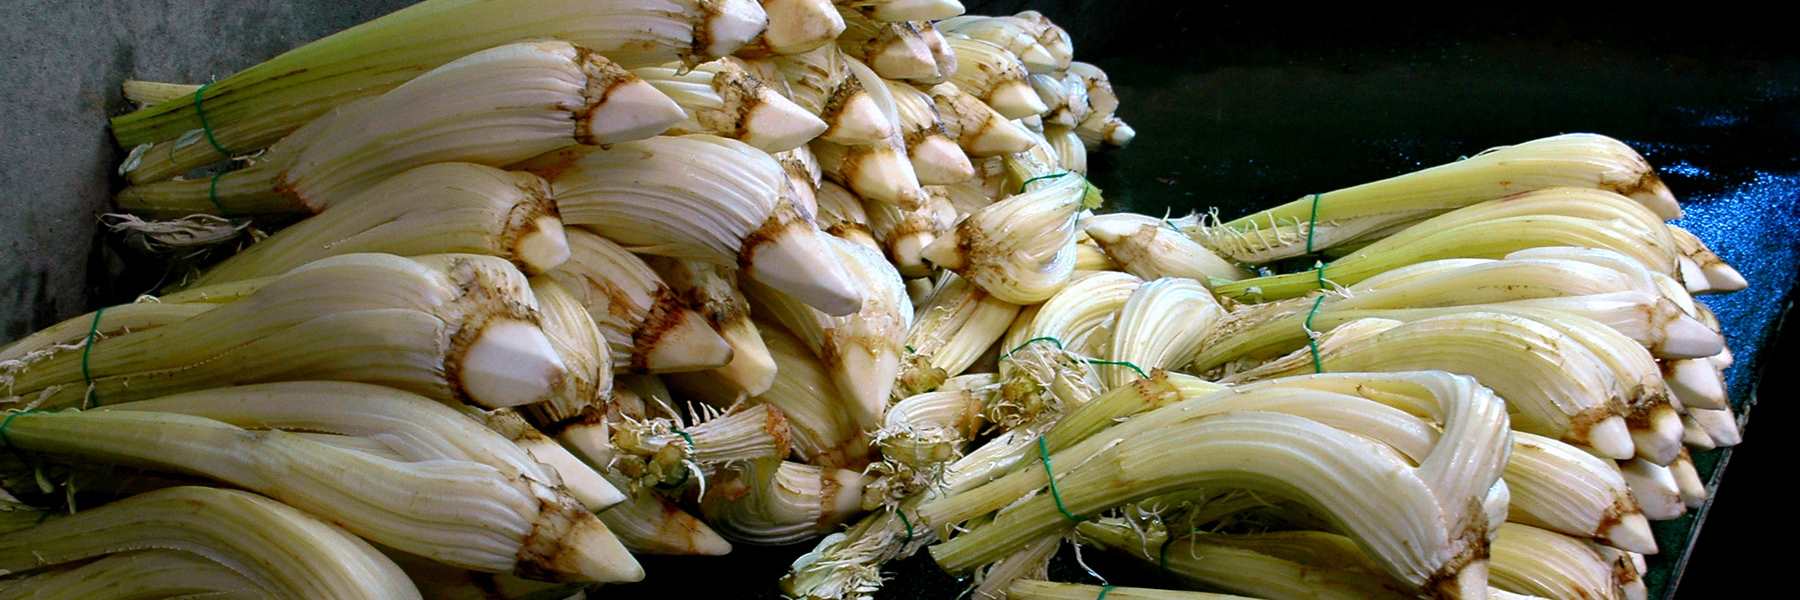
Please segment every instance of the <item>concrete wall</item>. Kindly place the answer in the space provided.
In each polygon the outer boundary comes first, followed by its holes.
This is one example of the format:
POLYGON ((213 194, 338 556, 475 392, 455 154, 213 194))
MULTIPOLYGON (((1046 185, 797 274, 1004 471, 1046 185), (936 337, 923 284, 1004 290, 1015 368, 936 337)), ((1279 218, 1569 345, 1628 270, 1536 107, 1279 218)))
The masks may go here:
POLYGON ((199 83, 244 68, 298 45, 410 4, 407 0, 307 1, 259 0, 0 0, 0 101, 0 309, 0 341, 10 340, 86 310, 98 302, 126 300, 147 290, 160 274, 125 273, 126 260, 96 235, 96 217, 105 210, 116 183, 113 172, 122 154, 106 130, 106 118, 129 110, 118 88, 125 78, 199 83))

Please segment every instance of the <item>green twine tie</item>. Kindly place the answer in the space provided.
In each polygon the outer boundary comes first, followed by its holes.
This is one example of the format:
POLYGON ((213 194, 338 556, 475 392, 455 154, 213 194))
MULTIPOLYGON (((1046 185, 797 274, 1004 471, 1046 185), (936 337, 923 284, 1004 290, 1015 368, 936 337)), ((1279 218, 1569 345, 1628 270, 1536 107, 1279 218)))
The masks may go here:
POLYGON ((105 308, 101 307, 95 311, 95 315, 84 343, 81 361, 81 372, 85 383, 88 387, 88 393, 95 406, 100 406, 99 394, 94 388, 89 365, 89 360, 91 353, 91 349, 98 335, 98 331, 105 308))
POLYGON ((1058 511, 1071 522, 1081 522, 1085 519, 1070 512, 1067 508, 1060 494, 1053 471, 1051 460, 1044 437, 1040 436, 1037 441, 1040 458, 1049 482, 1048 487, 1058 511))
POLYGON ((204 136, 212 147, 222 156, 228 159, 232 157, 233 153, 222 145, 216 138, 203 107, 203 98, 205 90, 209 87, 210 83, 200 85, 194 93, 193 100, 195 111, 201 123, 204 136))
MULTIPOLYGON (((1310 353, 1314 368, 1316 373, 1323 373, 1323 368, 1316 334, 1312 327, 1313 320, 1320 309, 1325 298, 1322 293, 1315 300, 1304 322, 1304 328, 1307 334, 1310 353)), ((1306 253, 1311 255, 1314 251, 1314 232, 1316 228, 1318 211, 1322 194, 1316 193, 1312 197, 1311 213, 1308 226, 1306 244, 1306 253)), ((1325 273, 1327 265, 1322 261, 1315 261, 1318 289, 1323 290, 1327 289, 1327 283, 1325 273)))
POLYGON ((1041 180, 1059 178, 1069 174, 1069 172, 1067 171, 1037 176, 1025 180, 1021 185, 1019 192, 1021 194, 1025 193, 1029 185, 1034 182, 1041 180))
POLYGON ((21 410, 9 410, 3 420, 0 420, 0 444, 4 444, 6 449, 16 451, 18 450, 10 440, 7 431, 12 421, 18 416, 31 413, 42 412, 38 409, 25 409, 21 410))
POLYGON ((1106 585, 1102 585, 1099 593, 1095 600, 1105 600, 1105 599, 1114 586, 1108 584, 1106 585))
POLYGON ((908 518, 901 509, 897 508, 894 511, 901 521, 905 528, 905 532, 906 536, 902 544, 904 546, 910 543, 914 538, 914 529, 908 518))
MULTIPOLYGON (((663 489, 667 490, 679 488, 686 484, 691 476, 684 463, 681 480, 671 484, 666 485, 659 483, 654 485, 659 489, 663 489)), ((685 440, 688 450, 690 454, 695 451, 696 445, 692 435, 681 429, 674 429, 673 432, 677 434, 685 440)))
MULTIPOLYGON (((1146 371, 1140 367, 1128 361, 1115 361, 1076 356, 1076 359, 1091 365, 1100 365, 1119 366, 1129 368, 1145 379, 1151 379, 1146 371)), ((1052 336, 1042 336, 1027 340, 1016 347, 1000 356, 999 360, 1006 360, 1019 351, 1032 344, 1045 341, 1051 342, 1059 350, 1065 350, 1065 344, 1059 339, 1052 336)))
POLYGON ((218 196, 217 189, 219 180, 227 171, 220 171, 213 174, 211 177, 208 190, 208 199, 218 212, 220 216, 228 216, 228 212, 222 204, 218 196))

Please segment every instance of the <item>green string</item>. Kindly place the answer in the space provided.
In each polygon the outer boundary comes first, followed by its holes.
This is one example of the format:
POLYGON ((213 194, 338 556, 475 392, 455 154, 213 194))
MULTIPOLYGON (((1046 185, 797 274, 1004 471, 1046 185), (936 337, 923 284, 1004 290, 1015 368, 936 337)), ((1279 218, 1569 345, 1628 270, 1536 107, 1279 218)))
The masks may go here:
MULTIPOLYGON (((659 483, 655 484, 655 487, 666 490, 679 488, 685 485, 691 476, 689 469, 685 468, 685 463, 682 472, 682 477, 679 481, 666 485, 659 483)), ((675 429, 672 431, 684 439, 691 454, 696 448, 695 441, 691 435, 684 430, 680 429, 675 429)))
POLYGON ((1304 322, 1304 327, 1308 336, 1308 342, 1315 373, 1322 373, 1323 369, 1317 336, 1312 328, 1312 323, 1321 306, 1325 296, 1320 294, 1316 299, 1304 322))
POLYGON ((672 430, 684 439, 690 452, 694 452, 697 447, 693 437, 687 431, 680 429, 672 430))
POLYGON ((228 159, 234 154, 218 142, 210 125, 203 107, 203 100, 204 92, 211 83, 206 83, 197 88, 193 98, 194 107, 200 121, 204 135, 208 142, 219 154, 228 159))
MULTIPOLYGON (((1316 334, 1312 328, 1313 319, 1320 309, 1325 298, 1322 294, 1316 298, 1304 322, 1304 327, 1308 336, 1308 342, 1315 373, 1323 373, 1323 368, 1316 334)), ((1314 251, 1314 232, 1316 228, 1319 204, 1323 194, 1316 193, 1312 195, 1311 213, 1308 226, 1306 244, 1306 253, 1311 255, 1314 251)), ((1323 261, 1315 261, 1318 289, 1323 290, 1327 289, 1327 283, 1325 273, 1327 266, 1323 261)))
POLYGON ((1313 233, 1316 228, 1318 208, 1322 194, 1316 193, 1312 195, 1311 214, 1308 227, 1306 245, 1306 253, 1311 254, 1314 252, 1313 233))
POLYGON ((1066 507, 1060 495, 1052 467, 1051 458, 1048 452, 1045 438, 1040 436, 1037 441, 1040 458, 1049 482, 1049 490, 1059 512, 1072 522, 1080 522, 1085 519, 1070 512, 1066 507))
MULTIPOLYGON (((1101 365, 1120 366, 1129 368, 1146 380, 1151 377, 1140 367, 1128 361, 1117 361, 1098 359, 1078 356, 1077 359, 1085 363, 1093 365, 1101 365)), ((1015 353, 1034 343, 1045 341, 1051 342, 1060 350, 1064 350, 1065 346, 1061 340, 1052 336, 1042 336, 1027 340, 1016 347, 1000 356, 1000 360, 1007 360, 1015 353)))
POLYGON ((1161 545, 1159 551, 1159 558, 1158 562, 1160 570, 1168 571, 1167 562, 1167 558, 1169 549, 1177 538, 1172 532, 1168 532, 1164 541, 1161 545))
POLYGON ((217 192, 218 181, 227 171, 220 171, 213 174, 210 180, 208 192, 208 199, 218 211, 220 216, 228 216, 228 213, 219 199, 217 192))
POLYGON ((903 510, 896 508, 895 512, 903 524, 905 528, 906 537, 902 544, 904 546, 910 543, 914 538, 914 529, 909 519, 905 515, 903 510))
POLYGON ((1070 173, 1067 171, 1057 173, 1042 175, 1033 177, 1026 180, 1022 183, 1019 192, 1021 194, 1025 193, 1029 185, 1034 182, 1039 180, 1059 178, 1070 173))
POLYGON ((1106 585, 1102 585, 1099 593, 1095 600, 1103 600, 1107 597, 1108 593, 1112 590, 1114 586, 1108 584, 1106 585))
POLYGON ((14 446, 6 432, 15 417, 25 414, 43 412, 38 409, 26 409, 22 410, 9 410, 3 420, 0 420, 0 442, 9 450, 20 450, 14 446))
POLYGON ((81 372, 85 383, 89 388, 89 393, 96 406, 100 405, 99 393, 93 389, 93 380, 90 373, 89 362, 92 346, 98 335, 98 330, 105 307, 96 310, 94 318, 92 322, 84 344, 81 360, 81 372))

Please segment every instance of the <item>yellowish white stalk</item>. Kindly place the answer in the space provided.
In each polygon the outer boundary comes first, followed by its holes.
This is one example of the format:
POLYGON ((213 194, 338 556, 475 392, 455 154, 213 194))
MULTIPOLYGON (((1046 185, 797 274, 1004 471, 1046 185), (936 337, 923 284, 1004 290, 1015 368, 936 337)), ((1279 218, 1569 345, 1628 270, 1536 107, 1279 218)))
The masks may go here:
MULTIPOLYGON (((1178 278, 1162 278, 1149 281, 1137 287, 1119 310, 1110 341, 1108 360, 1132 364, 1146 372, 1153 369, 1173 369, 1187 364, 1198 351, 1207 334, 1217 325, 1225 312, 1204 287, 1192 279, 1178 278)), ((1114 364, 1104 371, 1108 387, 1122 386, 1139 377, 1134 370, 1114 364)))
POLYGON ((805 52, 827 44, 844 32, 846 25, 831 0, 760 0, 769 24, 758 36, 736 52, 738 56, 784 55, 805 52))
POLYGON ((199 286, 276 275, 325 256, 362 252, 380 252, 409 256, 448 253, 486 254, 509 259, 529 274, 541 273, 559 265, 569 254, 555 206, 549 197, 549 185, 536 176, 467 163, 439 163, 405 171, 355 194, 330 211, 322 213, 283 229, 209 269, 186 285, 199 286))
POLYGON ((1641 507, 1646 517, 1652 520, 1670 520, 1681 516, 1687 512, 1680 493, 1680 488, 1671 470, 1640 459, 1620 461, 1621 473, 1641 507))
POLYGON ((612 428, 612 444, 619 451, 638 458, 613 463, 624 473, 666 489, 678 488, 691 481, 698 483, 703 492, 708 483, 694 479, 696 469, 710 469, 735 462, 784 457, 789 453, 789 431, 783 412, 766 405, 754 405, 681 428, 679 420, 660 418, 641 420, 625 418, 614 421, 612 428))
POLYGON ((542 328, 565 365, 567 373, 557 392, 548 401, 524 407, 523 412, 538 423, 548 424, 578 417, 586 408, 600 406, 611 393, 613 382, 613 365, 610 351, 603 334, 579 299, 552 278, 542 276, 531 279, 532 294, 538 299, 542 328))
MULTIPOLYGON (((1218 393, 1151 411, 1051 455, 1066 471, 1057 476, 1062 506, 1075 515, 1092 514, 1108 506, 1159 495, 1212 478, 1229 477, 1232 486, 1278 485, 1281 495, 1302 501, 1356 538, 1387 571, 1414 589, 1431 588, 1440 593, 1468 596, 1485 587, 1485 563, 1480 558, 1489 517, 1484 501, 1499 480, 1509 440, 1504 404, 1471 378, 1424 372, 1388 375, 1313 376, 1298 381, 1355 390, 1358 385, 1392 389, 1394 393, 1371 399, 1419 413, 1444 424, 1443 434, 1416 467, 1397 453, 1383 451, 1373 442, 1306 418, 1272 412, 1232 412, 1232 404, 1249 401, 1259 389, 1280 398, 1293 392, 1279 388, 1286 381, 1218 393), (1381 525, 1371 521, 1420 519, 1422 514, 1436 515, 1417 526, 1381 525), (1388 467, 1368 468, 1361 461, 1392 462, 1388 467), (1397 487, 1394 473, 1402 473, 1409 482, 1397 487), (1255 460, 1240 453, 1270 453, 1255 460)), ((1011 550, 1016 544, 1068 525, 1046 494, 1037 494, 1001 511, 992 522, 931 549, 939 564, 954 572, 964 570, 1011 550)), ((940 501, 921 508, 920 517, 935 527, 959 521, 954 503, 940 501)), ((1008 478, 1030 476, 1019 470, 1008 478)))
POLYGON ((1059 165, 1065 170, 1086 176, 1088 169, 1087 151, 1072 128, 1051 125, 1046 127, 1045 134, 1047 140, 1059 158, 1059 165))
POLYGON ((1514 443, 1504 476, 1511 493, 1508 520, 1584 538, 1591 538, 1608 545, 1639 553, 1652 554, 1658 551, 1647 522, 1616 464, 1550 438, 1514 431, 1514 443))
MULTIPOLYGON (((1497 313, 1473 312, 1430 318, 1405 323, 1369 320, 1346 324, 1321 339, 1318 348, 1319 371, 1342 372, 1365 371, 1391 372, 1418 369, 1438 369, 1473 376, 1507 400, 1516 429, 1595 448, 1611 458, 1624 459, 1634 456, 1635 446, 1625 419, 1625 400, 1612 393, 1621 388, 1599 358, 1575 339, 1554 328, 1529 319, 1497 313)), ((1310 347, 1257 367, 1226 377, 1225 382, 1242 382, 1316 371, 1310 347)))
POLYGON ((1178 536, 1171 542, 1162 531, 1140 537, 1131 526, 1112 520, 1083 523, 1077 527, 1082 538, 1104 548, 1155 564, 1189 584, 1276 600, 1399 600, 1416 596, 1385 573, 1350 538, 1330 533, 1311 531, 1293 531, 1243 535, 1229 535, 1201 532, 1178 536))
POLYGON ((1088 81, 1076 73, 1066 71, 1053 73, 1031 75, 1030 82, 1051 111, 1042 117, 1046 124, 1071 129, 1071 142, 1081 146, 1083 151, 1087 150, 1086 144, 1079 133, 1072 131, 1090 116, 1092 108, 1088 92, 1088 81))
POLYGON ((199 487, 177 487, 139 495, 10 534, 0 540, 0 569, 17 572, 149 548, 162 548, 202 557, 240 575, 260 593, 277 596, 348 598, 419 598, 419 593, 401 570, 365 542, 291 507, 250 493, 199 487))
POLYGON ((724 367, 734 358, 733 347, 715 331, 704 315, 694 310, 641 259, 614 242, 586 230, 570 227, 565 234, 572 251, 571 259, 545 276, 558 283, 585 307, 607 341, 614 371, 635 373, 702 370, 724 367))
POLYGON ((1088 205, 1091 186, 1080 176, 1065 175, 1037 183, 1031 190, 983 208, 965 218, 947 234, 939 237, 921 253, 937 267, 953 270, 1002 300, 1018 304, 1033 304, 1047 299, 1067 283, 1074 270, 1077 213, 1088 205))
POLYGON ((730 362, 713 373, 746 395, 755 396, 767 391, 775 376, 776 368, 751 318, 748 301, 740 290, 736 272, 715 264, 689 259, 653 257, 645 261, 692 308, 702 314, 732 349, 730 362))
POLYGON ((1076 247, 1077 251, 1077 258, 1076 271, 1124 271, 1125 268, 1113 260, 1095 241, 1092 237, 1087 237, 1079 237, 1076 247))
POLYGON ((1558 533, 1520 524, 1509 523, 1500 527, 1492 544, 1489 574, 1494 586, 1504 590, 1550 598, 1620 598, 1621 591, 1615 581, 1613 563, 1587 542, 1558 533))
POLYGON ((588 152, 570 162, 547 156, 542 167, 557 171, 551 182, 566 223, 583 225, 639 253, 695 259, 736 267, 749 279, 779 288, 830 314, 848 314, 861 305, 861 296, 840 266, 817 260, 826 253, 823 234, 796 210, 785 174, 777 162, 767 154, 740 142, 704 135, 653 138, 588 152))
POLYGON ((492 408, 538 403, 555 393, 567 370, 538 323, 535 301, 521 272, 501 258, 472 255, 442 255, 412 259, 380 254, 350 254, 319 260, 262 283, 248 295, 176 323, 102 339, 51 354, 34 363, 10 365, 3 375, 9 393, 32 396, 31 403, 42 408, 83 405, 95 400, 112 403, 219 385, 314 379, 371 382, 401 388, 442 400, 465 401, 492 408))
POLYGON ((141 550, 113 554, 75 567, 40 571, 0 582, 0 598, 12 599, 27 598, 42 600, 78 600, 96 598, 196 597, 227 599, 248 599, 266 597, 269 593, 254 581, 222 564, 196 554, 172 550, 141 550))
POLYGON ((952 273, 945 276, 926 302, 918 307, 915 320, 904 342, 909 353, 898 375, 897 391, 910 395, 935 389, 945 378, 957 376, 966 371, 985 350, 999 340, 1020 310, 1020 306, 999 300, 965 279, 952 273))
POLYGON ((990 42, 958 35, 947 35, 946 38, 956 55, 958 67, 949 80, 963 91, 981 100, 1009 119, 1014 119, 1046 113, 1048 109, 1026 80, 1027 70, 1018 57, 1003 47, 990 42))
POLYGON ((1231 281, 1250 277, 1248 271, 1220 257, 1159 219, 1132 213, 1115 213, 1095 216, 1084 223, 1084 232, 1115 262, 1124 270, 1147 279, 1166 277, 1186 277, 1205 283, 1217 280, 1231 281))
POLYGON ((943 185, 961 182, 974 177, 975 169, 968 156, 948 133, 935 101, 929 94, 910 85, 889 81, 887 84, 894 100, 908 154, 921 185, 943 185))
POLYGON ((1042 28, 1027 20, 1016 17, 965 15, 944 20, 939 25, 945 32, 990 42, 1005 49, 1014 54, 1030 73, 1046 73, 1060 69, 1057 58, 1036 37, 1042 28))
POLYGON ((928 79, 937 76, 936 62, 921 32, 930 24, 913 22, 877 22, 854 10, 839 7, 841 18, 846 24, 846 30, 835 40, 840 50, 868 64, 877 74, 886 79, 928 79))
POLYGON ((957 142, 970 157, 991 157, 1023 151, 1031 147, 1034 141, 1027 131, 1012 122, 981 99, 964 91, 952 83, 940 83, 926 90, 932 97, 943 120, 946 134, 957 142))
POLYGON ((559 148, 581 144, 608 144, 654 136, 684 117, 681 108, 653 87, 606 59, 565 42, 533 42, 496 47, 450 62, 382 95, 346 106, 300 129, 276 145, 255 165, 214 178, 135 185, 122 190, 116 200, 125 211, 142 214, 180 216, 195 213, 259 214, 288 212, 317 213, 397 173, 430 163, 460 161, 500 167, 559 148))
POLYGON ((456 0, 423 3, 301 47, 206 86, 202 113, 194 85, 170 92, 157 105, 114 118, 111 128, 122 147, 141 147, 123 169, 134 184, 159 181, 225 158, 222 153, 247 153, 264 148, 298 128, 360 98, 382 94, 448 62, 479 51, 516 42, 557 38, 587 48, 629 68, 681 59, 693 64, 729 54, 762 31, 767 20, 762 9, 749 0, 702 1, 694 0, 555 0, 531 2, 528 10, 513 2, 491 3, 456 0), (225 151, 203 140, 210 135, 225 151))
MULTIPOLYGON (((1350 285, 1380 273, 1419 262, 1448 258, 1496 258, 1530 248, 1569 246, 1609 250, 1626 255, 1652 271, 1671 274, 1676 267, 1674 249, 1656 216, 1621 196, 1604 191, 1575 188, 1552 188, 1466 207, 1431 218, 1325 265, 1324 278, 1340 285, 1350 285)), ((1231 296, 1272 299, 1296 296, 1318 288, 1316 269, 1300 273, 1255 278, 1218 286, 1218 293, 1231 296)))
POLYGON ((816 156, 806 144, 788 150, 770 154, 778 161, 787 177, 794 193, 793 203, 804 217, 817 219, 818 209, 816 191, 822 182, 822 172, 816 156))
POLYGON ((922 254, 923 250, 953 226, 958 215, 946 196, 938 194, 925 194, 925 201, 916 208, 905 209, 896 205, 880 202, 864 202, 870 231, 903 276, 922 277, 931 274, 931 267, 925 263, 922 254))
MULTIPOLYGON (((1400 176, 1320 194, 1312 246, 1313 251, 1354 240, 1362 233, 1379 230, 1389 225, 1417 221, 1442 212, 1498 198, 1551 187, 1577 187, 1612 191, 1633 198, 1663 220, 1681 215, 1673 196, 1642 157, 1617 140, 1594 134, 1566 134, 1490 150, 1462 160, 1400 176)), ((1313 198, 1309 196, 1198 232, 1201 241, 1241 261, 1258 263, 1306 253, 1306 224, 1315 222, 1312 212, 1313 198)))
POLYGON ((860 512, 865 478, 855 471, 822 467, 775 459, 768 459, 744 463, 726 469, 701 500, 702 512, 727 535, 748 544, 767 545, 790 544, 814 538, 834 530, 842 523, 860 512))
MULTIPOLYGON (((1028 585, 1034 583, 1062 586, 1075 589, 1052 588, 1070 593, 1083 592, 1097 594, 1100 590, 1086 586, 1063 584, 1052 584, 1042 580, 1048 578, 1048 564, 1063 540, 1060 536, 1051 536, 1031 542, 1005 558, 977 571, 974 586, 969 596, 979 600, 1006 600, 1039 597, 1031 594, 1050 591, 1028 585)), ((1130 594, 1112 595, 1117 588, 1109 588, 1105 591, 1109 597, 1120 598, 1130 594)), ((1057 597, 1052 591, 1050 597, 1057 597)))
POLYGON ((146 466, 214 478, 261 493, 322 516, 378 543, 465 568, 560 580, 595 581, 637 581, 644 573, 614 536, 553 479, 539 480, 526 473, 507 473, 482 462, 454 460, 397 461, 331 446, 278 430, 252 432, 221 421, 175 413, 132 411, 33 413, 13 418, 7 436, 18 447, 105 462, 146 466))
POLYGON ((890 408, 885 418, 885 424, 874 436, 884 459, 927 472, 938 465, 946 465, 960 456, 964 445, 975 439, 985 422, 983 416, 985 405, 993 390, 985 388, 932 391, 909 396, 890 408))
POLYGON ((1017 13, 1014 17, 1024 21, 1028 27, 1033 29, 1039 41, 1050 53, 1055 61, 1055 67, 1060 70, 1069 69, 1072 65, 1073 49, 1069 34, 1042 14, 1032 9, 1017 13))
MULTIPOLYGON (((598 471, 609 482, 626 494, 627 501, 599 513, 599 517, 627 548, 636 554, 716 556, 730 553, 731 545, 704 522, 690 514, 666 497, 646 486, 633 485, 637 481, 613 467, 616 461, 625 459, 611 444, 611 430, 606 416, 598 411, 590 411, 577 420, 561 424, 561 428, 548 431, 585 462, 598 471)), ((627 404, 641 405, 641 399, 626 388, 615 390, 613 411, 623 414, 627 404)))
POLYGON ((0 347, 0 373, 15 368, 14 364, 30 364, 59 352, 77 349, 84 344, 91 331, 101 339, 133 331, 140 331, 183 321, 219 305, 210 303, 196 302, 190 303, 155 301, 143 301, 106 308, 99 316, 92 312, 72 317, 0 347))
POLYGON ((1694 419, 1692 415, 1685 412, 1682 414, 1683 432, 1682 442, 1688 449, 1704 451, 1719 447, 1701 425, 1694 419))
POLYGON ((802 341, 778 326, 766 325, 760 329, 778 367, 777 376, 772 387, 754 400, 780 409, 788 418, 794 450, 808 464, 855 469, 867 464, 870 448, 869 439, 851 416, 850 402, 839 393, 826 368, 802 341))
POLYGON ((1078 136, 1089 151, 1113 148, 1121 148, 1128 145, 1135 137, 1135 129, 1117 116, 1100 117, 1097 112, 1089 115, 1074 128, 1078 136))
POLYGON ((826 181, 820 184, 817 195, 819 207, 818 222, 821 229, 830 234, 877 251, 883 250, 872 234, 870 226, 870 216, 866 211, 862 199, 835 182, 826 181))
POLYGON ((632 73, 668 97, 684 110, 687 119, 669 127, 669 135, 704 133, 735 139, 772 153, 800 147, 826 130, 825 122, 765 84, 736 62, 729 60, 717 60, 694 66, 678 63, 632 69, 632 73))
POLYGON ((810 148, 819 159, 822 172, 829 179, 855 191, 860 197, 873 201, 898 205, 904 207, 916 207, 924 202, 924 192, 920 189, 917 176, 898 135, 885 140, 867 145, 847 146, 821 141, 814 142, 810 148))
POLYGON ((1102 355, 1107 353, 1111 343, 1118 313, 1145 281, 1127 273, 1113 272, 1097 272, 1078 275, 1063 289, 1042 304, 1027 332, 1027 338, 1051 337, 1056 339, 1065 350, 1088 355, 1102 355))
POLYGON ((1737 291, 1747 287, 1747 281, 1738 271, 1712 251, 1696 236, 1685 229, 1675 225, 1668 225, 1669 230, 1679 251, 1698 273, 1683 272, 1683 278, 1689 290, 1695 293, 1712 293, 1737 291))
POLYGON ((959 0, 834 0, 837 5, 855 10, 875 20, 886 22, 934 20, 944 19, 963 14, 964 8, 959 0))
POLYGON ((1700 477, 1689 453, 1684 448, 1678 457, 1668 465, 1677 485, 1682 501, 1688 509, 1699 510, 1706 502, 1708 495, 1706 484, 1700 477))
POLYGON ((904 339, 913 319, 912 307, 899 274, 882 256, 862 246, 834 238, 826 239, 836 263, 845 265, 860 289, 867 292, 861 311, 842 317, 833 317, 799 303, 782 291, 755 284, 747 289, 757 313, 776 320, 801 339, 826 366, 840 394, 850 401, 849 411, 855 422, 864 429, 878 428, 898 371, 904 339))
POLYGON ((828 44, 806 52, 773 58, 770 65, 775 75, 787 82, 791 99, 826 122, 829 128, 818 139, 839 144, 865 144, 887 139, 897 133, 897 125, 892 118, 892 113, 872 95, 876 91, 865 88, 865 83, 850 72, 849 62, 853 60, 834 45, 828 44))

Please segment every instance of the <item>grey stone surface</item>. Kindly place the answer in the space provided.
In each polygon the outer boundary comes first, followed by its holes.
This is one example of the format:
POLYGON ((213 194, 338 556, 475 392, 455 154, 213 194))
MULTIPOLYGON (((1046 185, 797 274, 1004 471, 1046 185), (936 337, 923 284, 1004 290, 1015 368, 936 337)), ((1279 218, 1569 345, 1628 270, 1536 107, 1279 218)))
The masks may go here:
POLYGON ((11 340, 110 300, 127 299, 147 289, 131 289, 143 277, 116 277, 124 265, 96 235, 98 215, 105 211, 119 182, 113 171, 123 151, 115 146, 106 127, 106 117, 129 110, 118 88, 126 78, 197 83, 229 74, 291 48, 410 4, 407 0, 311 1, 255 0, 44 0, 0 0, 0 117, 0 257, 0 341, 11 340))

